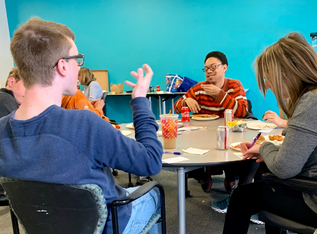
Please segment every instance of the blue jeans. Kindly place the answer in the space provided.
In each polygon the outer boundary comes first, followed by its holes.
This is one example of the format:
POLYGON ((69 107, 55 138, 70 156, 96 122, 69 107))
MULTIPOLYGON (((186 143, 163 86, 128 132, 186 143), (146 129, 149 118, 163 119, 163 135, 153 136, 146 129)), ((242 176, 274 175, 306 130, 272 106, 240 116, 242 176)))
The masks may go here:
MULTIPOLYGON (((132 202, 132 209, 131 216, 127 225, 124 231, 123 230, 123 234, 133 234, 141 232, 142 230, 146 225, 151 217, 154 213, 160 213, 161 203, 160 205, 159 189, 155 188, 143 196, 136 200, 132 202)), ((161 225, 159 222, 157 225, 156 223, 148 233, 153 234, 161 233, 161 225)), ((134 188, 130 188, 126 189, 128 195, 129 194, 131 193, 135 190, 139 188, 137 187, 132 187, 134 188)))

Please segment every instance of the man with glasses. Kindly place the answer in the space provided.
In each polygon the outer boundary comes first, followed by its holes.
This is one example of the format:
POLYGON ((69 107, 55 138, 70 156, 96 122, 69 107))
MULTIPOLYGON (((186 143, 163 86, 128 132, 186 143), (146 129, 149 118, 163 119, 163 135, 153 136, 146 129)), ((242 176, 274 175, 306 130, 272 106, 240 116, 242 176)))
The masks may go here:
POLYGON ((174 108, 177 113, 181 113, 182 107, 188 106, 191 112, 203 114, 216 114, 223 118, 225 109, 232 109, 236 118, 243 118, 247 113, 247 101, 244 89, 240 81, 231 79, 225 78, 225 73, 228 67, 228 62, 226 57, 221 51, 213 51, 208 54, 205 59, 205 67, 202 69, 205 74, 206 80, 195 85, 182 97, 175 102, 174 108))
MULTIPOLYGON (((143 76, 143 68, 131 73, 137 80, 136 84, 126 80, 126 84, 133 88, 131 106, 133 114, 135 130, 135 140, 124 136, 109 123, 90 111, 82 110, 66 110, 61 107, 62 95, 74 95, 77 90, 77 82, 79 69, 83 62, 84 56, 79 54, 74 39, 74 33, 64 25, 33 18, 19 28, 15 33, 11 41, 10 49, 26 89, 23 101, 19 108, 7 116, 0 119, 0 176, 27 180, 61 184, 96 184, 100 186, 107 203, 108 215, 107 220, 103 233, 112 233, 112 216, 110 206, 113 200, 120 199, 137 188, 125 189, 116 185, 110 168, 114 168, 138 175, 153 175, 160 172, 162 165, 163 148, 156 135, 158 127, 148 101, 146 95, 153 73, 148 65, 142 65, 147 75, 143 76)), ((154 189, 131 204, 118 209, 119 229, 121 233, 139 233, 153 214, 160 211, 160 202, 158 190, 154 189)), ((155 225, 152 229, 153 233, 158 233, 161 225, 155 225)))
MULTIPOLYGON (((181 112, 182 107, 188 106, 191 112, 202 114, 214 114, 223 117, 225 109, 232 109, 235 118, 241 118, 247 115, 247 101, 244 89, 240 81, 232 79, 225 78, 225 73, 228 67, 228 62, 225 54, 219 51, 213 51, 208 53, 205 59, 205 67, 201 70, 205 73, 206 81, 198 83, 189 90, 188 90, 186 94, 175 102, 174 108, 177 113, 181 112)), ((225 185, 228 192, 232 191, 236 185, 235 178, 235 174, 237 173, 237 169, 229 166, 225 168, 214 168, 207 167, 192 171, 188 173, 188 178, 194 178, 200 182, 202 189, 206 192, 211 192, 212 184, 212 180, 211 175, 222 174, 222 170, 225 169, 226 176, 225 185)), ((245 171, 249 171, 249 168, 241 170, 245 171)))

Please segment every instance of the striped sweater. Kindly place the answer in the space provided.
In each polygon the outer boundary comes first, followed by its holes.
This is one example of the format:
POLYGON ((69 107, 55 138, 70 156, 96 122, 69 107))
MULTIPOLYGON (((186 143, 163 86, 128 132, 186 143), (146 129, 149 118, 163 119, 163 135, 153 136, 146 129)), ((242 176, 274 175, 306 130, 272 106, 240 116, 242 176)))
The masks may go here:
POLYGON ((201 84, 208 84, 207 81, 201 82, 192 87, 184 96, 177 100, 174 106, 175 112, 180 113, 182 107, 186 105, 184 100, 187 98, 192 98, 196 100, 200 106, 201 109, 199 113, 204 114, 215 114, 223 117, 223 113, 225 109, 233 109, 234 117, 239 118, 244 117, 247 113, 247 101, 244 89, 240 81, 232 79, 225 79, 222 89, 216 98, 208 94, 202 89, 201 84))

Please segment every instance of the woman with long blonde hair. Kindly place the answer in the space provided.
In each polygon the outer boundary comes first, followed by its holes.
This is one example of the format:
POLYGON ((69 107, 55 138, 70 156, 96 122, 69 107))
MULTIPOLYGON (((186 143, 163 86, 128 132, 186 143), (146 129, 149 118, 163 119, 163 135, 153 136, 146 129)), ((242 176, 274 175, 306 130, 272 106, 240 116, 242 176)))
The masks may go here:
MULTIPOLYGON (((277 146, 269 142, 265 142, 261 146, 256 144, 250 149, 251 142, 244 142, 239 145, 245 159, 257 157, 257 162, 264 162, 271 173, 281 179, 287 179, 298 175, 317 178, 317 54, 300 33, 290 33, 268 48, 257 58, 255 63, 257 83, 264 96, 269 87, 276 96, 278 104, 286 114, 289 120, 286 135, 282 146, 277 146), (284 102, 288 98, 287 104, 284 102)), ((250 217, 261 210, 265 210, 270 212, 306 225, 316 226, 317 214, 317 196, 293 190, 278 187, 273 191, 271 186, 261 181, 247 185, 240 186, 233 192, 227 213, 223 233, 247 233, 250 217)), ((267 233, 281 233, 281 229, 268 226, 266 226, 267 233)))
POLYGON ((82 67, 79 72, 78 76, 78 80, 79 80, 81 84, 85 86, 84 89, 84 93, 87 98, 91 101, 98 100, 96 99, 101 99, 103 95, 102 89, 98 82, 96 80, 93 73, 87 68, 86 67, 82 67))

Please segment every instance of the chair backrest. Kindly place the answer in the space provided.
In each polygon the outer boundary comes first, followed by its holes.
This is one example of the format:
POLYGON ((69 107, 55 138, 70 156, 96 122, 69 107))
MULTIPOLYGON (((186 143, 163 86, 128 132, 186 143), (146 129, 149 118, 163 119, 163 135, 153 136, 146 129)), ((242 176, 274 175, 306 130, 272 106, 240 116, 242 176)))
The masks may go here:
POLYGON ((54 234, 58 233, 77 234, 98 234, 102 233, 107 217, 107 209, 105 200, 100 187, 94 184, 82 185, 65 185, 30 181, 2 179, 2 183, 13 210, 28 234, 54 234))

